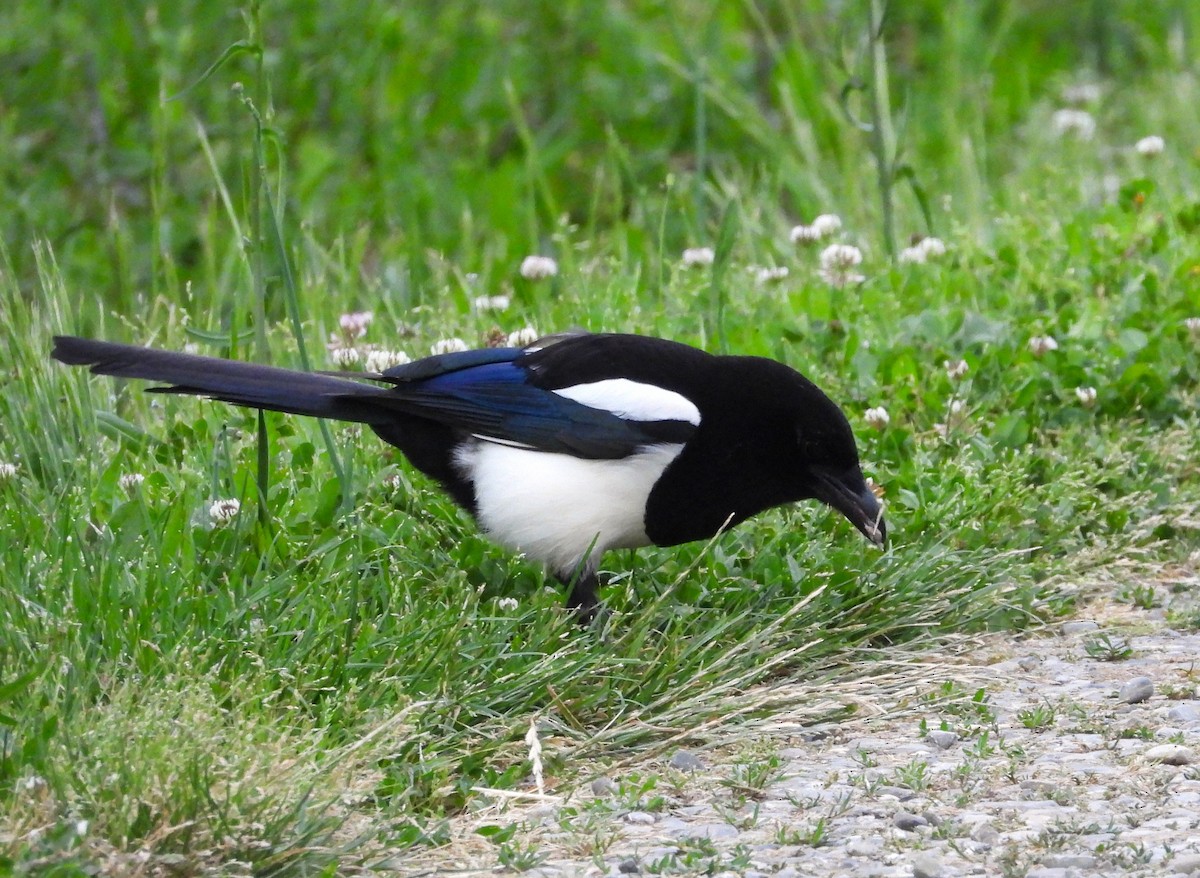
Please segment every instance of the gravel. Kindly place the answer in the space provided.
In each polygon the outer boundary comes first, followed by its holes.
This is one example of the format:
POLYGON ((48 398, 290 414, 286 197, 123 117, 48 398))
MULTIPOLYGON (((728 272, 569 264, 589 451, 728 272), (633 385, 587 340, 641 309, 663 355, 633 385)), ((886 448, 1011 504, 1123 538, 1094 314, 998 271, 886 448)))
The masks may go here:
POLYGON ((1188 748, 1177 744, 1163 744, 1148 749, 1144 755, 1147 760, 1173 766, 1182 766, 1190 764, 1194 759, 1193 755, 1188 748))
POLYGON ((930 854, 920 853, 913 856, 911 862, 913 873, 913 878, 940 878, 944 873, 943 863, 936 857, 930 854))
MULTIPOLYGON (((677 750, 666 760, 617 770, 572 792, 559 788, 563 803, 547 812, 544 801, 525 810, 507 801, 462 822, 456 833, 470 839, 474 826, 506 820, 522 827, 513 840, 534 847, 546 857, 534 872, 546 877, 642 874, 873 878, 1011 875, 1032 878, 1200 875, 1200 703, 1196 699, 1196 657, 1200 655, 1200 634, 1163 629, 1141 634, 1091 620, 1064 623, 1053 634, 987 636, 963 656, 929 655, 935 674, 914 663, 913 679, 959 680, 950 699, 942 682, 930 682, 848 721, 761 735, 751 729, 740 743, 697 751, 677 750), (1099 630, 1121 636, 1133 653, 1119 662, 1088 654, 1087 642, 1099 630), (626 801, 623 771, 644 779, 657 770, 652 800, 626 801)), ((481 871, 495 870, 495 854, 483 845, 477 865, 481 871)))
POLYGON ((670 767, 679 771, 692 772, 704 770, 706 767, 704 763, 699 757, 687 750, 678 750, 672 757, 670 761, 670 767))
POLYGON ((1142 703, 1152 697, 1154 693, 1153 681, 1148 676, 1139 676, 1128 681, 1119 689, 1118 696, 1120 701, 1130 704, 1142 703))
POLYGON ((946 730, 936 730, 928 733, 926 737, 933 744, 940 749, 945 750, 949 749, 959 740, 958 736, 955 732, 946 730))
POLYGON ((924 817, 903 811, 896 813, 893 819, 893 823, 898 829, 909 832, 915 831, 919 828, 928 826, 929 822, 924 817))
POLYGON ((606 777, 599 777, 591 782, 590 788, 594 796, 598 797, 602 797, 614 794, 617 790, 617 785, 610 779, 606 777))

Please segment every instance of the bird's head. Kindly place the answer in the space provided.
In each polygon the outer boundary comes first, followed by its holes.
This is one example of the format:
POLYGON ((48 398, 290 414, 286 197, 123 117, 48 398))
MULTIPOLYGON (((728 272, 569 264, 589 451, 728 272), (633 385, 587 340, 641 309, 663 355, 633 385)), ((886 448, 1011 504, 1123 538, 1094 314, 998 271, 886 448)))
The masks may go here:
POLYGON ((881 504, 863 476, 855 440, 850 424, 840 408, 811 383, 805 380, 803 403, 791 413, 795 439, 799 447, 800 481, 805 497, 818 500, 838 511, 875 545, 884 546, 887 534, 881 504))

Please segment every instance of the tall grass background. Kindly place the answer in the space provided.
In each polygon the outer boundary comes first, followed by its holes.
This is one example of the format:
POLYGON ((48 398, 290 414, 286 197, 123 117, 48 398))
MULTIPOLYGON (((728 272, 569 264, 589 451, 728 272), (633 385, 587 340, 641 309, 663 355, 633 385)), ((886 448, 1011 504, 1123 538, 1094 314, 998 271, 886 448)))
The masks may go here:
POLYGON ((524 788, 526 729, 538 723, 553 784, 569 784, 684 741, 700 746, 784 709, 803 722, 854 712, 837 687, 856 677, 898 687, 912 650, 949 650, 965 634, 1035 625, 1069 611, 1093 585, 1196 569, 1198 318, 1200 314, 1200 101, 1195 62, 1200 9, 1194 2, 699 2, 185 3, 112 7, 14 2, 0 10, 0 463, 0 677, 0 867, 35 875, 144 868, 192 873, 312 874, 373 868, 451 839, 453 820, 490 788, 524 788), (68 332, 322 369, 341 313, 373 311, 365 342, 419 356, 445 336, 474 343, 525 327, 640 332, 733 352, 773 356, 801 369, 847 408, 870 476, 883 487, 894 541, 878 554, 831 514, 807 505, 772 512, 709 545, 610 555, 606 627, 580 631, 541 570, 485 543, 465 515, 368 432, 146 393, 49 363, 50 335, 68 332), (817 250, 794 246, 788 229, 828 211, 843 218, 842 240, 864 250, 863 285, 833 289, 817 275, 817 250), (943 238, 949 252, 929 265, 902 264, 888 255, 924 234, 943 238), (517 267, 528 254, 553 256, 561 271, 551 282, 523 279, 517 267), (1054 113, 1070 105, 1092 114, 1092 137, 1060 132, 1054 113), (683 249, 717 247, 713 267, 685 267, 683 249), (1133 148, 1144 135, 1162 135, 1167 149, 1150 159, 1133 148), (243 511, 222 526, 208 509, 232 497, 243 511), (1055 336, 1059 349, 1038 357, 1028 346, 1031 336, 1055 336), (877 405, 891 414, 883 431, 862 420, 877 405), (506 310, 480 309, 477 297, 510 296, 506 310), (785 279, 758 281, 764 267, 788 267, 785 279), (962 358, 970 371, 956 380, 942 365, 962 358))

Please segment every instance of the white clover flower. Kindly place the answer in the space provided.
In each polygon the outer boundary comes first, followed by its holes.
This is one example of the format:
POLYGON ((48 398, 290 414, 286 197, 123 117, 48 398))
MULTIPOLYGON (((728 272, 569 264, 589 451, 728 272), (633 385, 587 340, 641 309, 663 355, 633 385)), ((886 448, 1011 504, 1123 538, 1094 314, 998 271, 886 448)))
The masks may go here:
POLYGON ((497 604, 498 608, 503 611, 515 611, 518 607, 518 602, 516 598, 509 597, 499 598, 497 604))
POLYGON ((472 304, 475 310, 482 311, 492 310, 493 311, 500 311, 507 310, 511 304, 511 296, 505 295, 494 295, 492 296, 481 296, 474 299, 472 304))
POLYGON ((821 214, 814 218, 811 224, 794 226, 790 233, 790 239, 793 244, 808 244, 817 242, 833 235, 842 228, 842 221, 836 214, 821 214))
POLYGON ((1165 141, 1161 136, 1151 135, 1142 138, 1137 141, 1135 145, 1135 150, 1142 156, 1150 158, 1160 155, 1165 150, 1165 141))
POLYGON ((851 283, 858 283, 866 280, 864 276, 851 270, 861 263, 863 258, 861 250, 855 246, 843 244, 834 244, 825 248, 821 253, 819 274, 828 284, 839 288, 851 283))
POLYGON ((431 355, 437 355, 467 351, 469 348, 465 341, 457 337, 452 337, 436 341, 431 347, 431 355))
POLYGON ((553 277, 558 274, 558 264, 553 258, 536 255, 526 256, 522 262, 519 269, 521 276, 529 280, 538 280, 553 277))
POLYGON ((73 829, 78 837, 86 836, 90 825, 88 820, 84 819, 79 819, 74 822, 73 829))
POLYGON ((842 228, 842 222, 839 216, 832 214, 821 214, 814 218, 811 224, 812 229, 816 232, 819 238, 823 238, 828 237, 834 234, 842 228))
POLYGON ((541 336, 535 327, 530 326, 526 326, 511 333, 507 337, 506 342, 507 346, 521 348, 525 347, 535 342, 541 336))
POLYGON ((18 470, 17 466, 10 462, 0 461, 0 482, 11 480, 16 477, 18 470))
POLYGON ((929 236, 924 238, 916 245, 924 254, 928 259, 935 259, 944 255, 948 251, 945 242, 941 239, 933 236, 929 236))
POLYGON ((961 359, 954 361, 945 360, 943 365, 948 376, 951 380, 958 380, 966 376, 969 370, 969 364, 964 360, 961 359))
POLYGON ((821 278, 832 287, 837 288, 842 288, 848 285, 862 283, 866 278, 861 273, 833 270, 821 269, 818 273, 821 278))
POLYGON ((919 246, 910 246, 902 249, 898 255, 898 261, 902 264, 923 264, 927 262, 927 253, 919 246))
POLYGON ((1066 103, 1078 105, 1097 103, 1103 95, 1100 85, 1095 83, 1078 83, 1063 88, 1062 97, 1066 103))
POLYGON ((965 409, 965 404, 963 400, 959 399, 951 399, 949 406, 949 411, 950 415, 955 416, 961 414, 965 409))
POLYGON ((684 249, 682 256, 682 261, 685 267, 701 267, 711 265, 715 258, 715 253, 712 247, 695 247, 684 249))
POLYGON ((406 352, 390 350, 373 350, 366 353, 365 366, 366 371, 374 373, 382 373, 394 367, 411 363, 411 357, 406 352))
POLYGON ((373 312, 352 312, 343 314, 339 317, 339 326, 347 338, 359 338, 365 335, 368 327, 373 319, 373 312))
POLYGON ((186 354, 193 355, 198 355, 200 352, 200 347, 198 343, 194 342, 188 342, 184 344, 182 351, 186 354))
POLYGON ((767 284, 777 282, 787 278, 789 274, 789 269, 785 266, 779 266, 775 267, 764 267, 755 269, 755 273, 756 281, 760 284, 767 284))
POLYGON ((391 473, 383 479, 383 483, 386 488, 390 490, 400 490, 404 485, 404 478, 398 473, 391 473))
POLYGON ((330 352, 330 358, 336 366, 341 369, 350 369, 356 366, 360 360, 360 353, 356 348, 350 347, 335 347, 330 352))
POLYGON ((1200 317, 1192 317, 1185 319, 1184 324, 1190 335, 1196 339, 1200 339, 1200 317))
POLYGON ((869 426, 877 430, 883 430, 890 422, 890 416, 884 407, 880 406, 867 409, 864 413, 864 419, 869 426))
POLYGON ((240 510, 240 502, 236 499, 219 499, 212 504, 209 509, 209 516, 215 524, 220 525, 227 523, 236 517, 240 510))
POLYGON ((1083 110, 1073 109, 1060 109, 1051 116, 1051 124, 1056 134, 1060 136, 1073 136, 1080 140, 1089 140, 1095 135, 1096 123, 1091 114, 1083 110))
POLYGON ((820 266, 825 269, 847 269, 861 264, 863 258, 861 250, 853 245, 839 244, 834 244, 825 248, 820 255, 820 266))
POLYGON ((133 472, 124 473, 119 477, 118 482, 121 489, 130 494, 136 492, 144 482, 145 476, 141 473, 133 472))
POLYGON ((821 232, 812 225, 805 225, 801 224, 793 227, 790 232, 790 239, 793 244, 809 244, 818 242, 822 236, 821 232))
POLYGON ((1028 344, 1031 351, 1035 357, 1040 357, 1049 352, 1056 351, 1059 345, 1053 336, 1045 335, 1047 336, 1037 336, 1031 337, 1028 344))
POLYGON ((1085 386, 1075 388, 1075 393, 1078 400, 1081 405, 1086 408, 1091 408, 1095 406, 1098 394, 1096 388, 1089 386, 1085 386))

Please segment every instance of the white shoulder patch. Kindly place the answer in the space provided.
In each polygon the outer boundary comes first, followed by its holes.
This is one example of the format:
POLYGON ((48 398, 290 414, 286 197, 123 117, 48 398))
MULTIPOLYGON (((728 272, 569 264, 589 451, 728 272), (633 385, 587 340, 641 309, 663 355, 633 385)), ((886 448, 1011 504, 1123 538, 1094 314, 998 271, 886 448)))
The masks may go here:
POLYGON ((593 408, 605 410, 625 419, 639 421, 657 421, 661 420, 684 421, 699 426, 701 419, 700 412, 694 403, 681 394, 653 385, 622 378, 616 378, 562 388, 552 392, 593 408))

